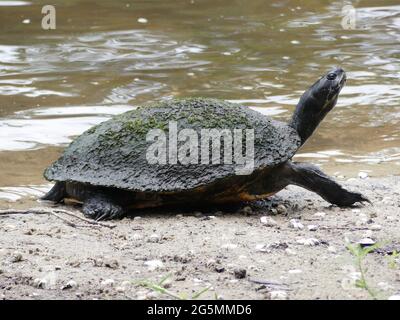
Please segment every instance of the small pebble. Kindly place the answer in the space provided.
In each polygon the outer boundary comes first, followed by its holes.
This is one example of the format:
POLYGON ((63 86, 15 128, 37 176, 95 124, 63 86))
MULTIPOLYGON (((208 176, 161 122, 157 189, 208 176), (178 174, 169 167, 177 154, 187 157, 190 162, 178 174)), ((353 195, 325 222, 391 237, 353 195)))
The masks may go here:
POLYGON ((289 223, 289 225, 292 229, 293 228, 297 230, 300 230, 304 228, 304 225, 297 220, 295 219, 291 219, 289 223))
POLYGON ((143 236, 137 233, 134 233, 132 236, 133 239, 135 240, 139 240, 143 239, 143 236))
POLYGON ((236 279, 242 279, 246 277, 246 273, 247 273, 246 269, 240 268, 238 268, 234 270, 234 275, 236 279))
POLYGON ((104 266, 112 269, 117 269, 119 267, 119 263, 118 260, 114 259, 108 259, 108 258, 104 260, 104 266))
POLYGON ((246 216, 252 215, 253 213, 253 211, 251 207, 249 206, 244 206, 246 207, 242 208, 241 212, 246 216))
POLYGON ((137 22, 138 20, 138 22, 143 24, 148 23, 148 19, 141 17, 142 18, 138 18, 137 22))
POLYGON ((369 215, 370 218, 377 218, 378 215, 377 214, 374 210, 373 212, 370 212, 369 215))
POLYGON ((286 242, 282 242, 276 241, 271 243, 266 247, 273 249, 284 249, 288 248, 288 244, 286 242))
POLYGON ((207 221, 210 220, 217 218, 215 216, 211 215, 205 215, 199 218, 199 219, 203 221, 207 221))
POLYGON ((113 279, 107 279, 101 282, 102 287, 103 286, 106 287, 110 287, 114 286, 115 282, 113 279))
POLYGON ((285 251, 287 254, 291 255, 295 255, 298 253, 294 250, 289 248, 286 248, 285 251))
POLYGON ((287 209, 283 204, 279 204, 276 208, 278 214, 285 214, 287 213, 287 209))
POLYGON ((23 259, 22 253, 21 253, 17 251, 13 252, 13 253, 11 257, 10 262, 15 263, 22 261, 23 259))
POLYGON ((218 273, 221 273, 225 271, 225 268, 222 266, 217 266, 213 269, 218 273))
POLYGON ((365 179, 369 177, 367 176, 369 176, 367 172, 360 172, 359 171, 358 176, 360 179, 365 179))
POLYGON ((266 216, 262 216, 260 219, 261 224, 262 224, 268 227, 272 227, 277 225, 277 222, 272 218, 266 216))
POLYGON ((161 237, 157 234, 153 234, 148 238, 148 242, 154 243, 158 243, 161 239, 161 237))
POLYGON ((162 268, 164 266, 163 262, 160 260, 151 260, 144 262, 144 265, 147 266, 149 271, 153 271, 162 268))
POLYGON ((320 244, 320 240, 319 240, 315 238, 309 238, 307 239, 300 239, 296 241, 299 245, 300 244, 307 246, 316 246, 320 244))
POLYGON ((374 224, 370 226, 370 230, 377 231, 381 230, 382 228, 382 226, 378 224, 374 224))
POLYGON ((65 290, 77 287, 77 283, 75 281, 71 280, 69 281, 65 284, 65 285, 61 287, 61 290, 65 290))
POLYGON ((121 286, 119 286, 115 288, 116 291, 120 293, 126 292, 125 291, 125 287, 121 286))
POLYGON ((258 251, 267 253, 271 253, 273 249, 274 250, 281 250, 286 249, 288 248, 288 244, 283 242, 272 242, 274 243, 266 244, 257 244, 255 248, 257 252, 258 251))
POLYGON ((325 212, 318 212, 314 214, 314 216, 323 218, 324 216, 325 218, 326 214, 325 212))
POLYGON ((47 280, 45 279, 36 278, 33 282, 33 286, 40 289, 45 289, 45 288, 47 284, 47 280))
POLYGON ((271 252, 271 251, 267 245, 265 244, 257 244, 255 248, 257 252, 258 251, 263 252, 269 252, 267 253, 271 252))
POLYGON ((309 231, 316 231, 318 228, 318 226, 316 225, 308 225, 307 227, 309 231))
POLYGON ((372 245, 376 244, 376 242, 370 238, 364 238, 360 240, 359 239, 358 243, 358 245, 359 243, 361 247, 373 246, 372 245))
POLYGON ((269 211, 271 215, 277 215, 278 214, 278 210, 275 208, 271 208, 273 209, 269 209, 271 210, 269 211))

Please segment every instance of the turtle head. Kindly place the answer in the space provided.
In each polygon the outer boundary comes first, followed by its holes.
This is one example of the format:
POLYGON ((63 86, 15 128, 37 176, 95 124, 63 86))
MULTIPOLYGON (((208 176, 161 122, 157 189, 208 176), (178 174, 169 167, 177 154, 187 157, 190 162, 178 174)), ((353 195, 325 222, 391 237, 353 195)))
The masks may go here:
POLYGON ((343 69, 339 68, 335 68, 329 72, 320 79, 309 88, 303 95, 302 100, 304 96, 306 100, 310 99, 314 99, 319 105, 322 111, 327 109, 329 111, 335 106, 338 96, 346 81, 346 75, 343 69))
POLYGON ((334 68, 322 77, 316 82, 302 95, 293 115, 290 125, 296 129, 301 139, 302 145, 311 135, 326 115, 336 104, 340 91, 344 87, 346 80, 346 75, 344 70, 340 68, 334 68))

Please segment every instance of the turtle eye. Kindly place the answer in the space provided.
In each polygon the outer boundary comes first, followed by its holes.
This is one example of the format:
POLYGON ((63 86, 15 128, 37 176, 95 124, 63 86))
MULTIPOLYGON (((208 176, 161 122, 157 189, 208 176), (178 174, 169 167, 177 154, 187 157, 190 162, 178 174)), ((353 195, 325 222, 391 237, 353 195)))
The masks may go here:
POLYGON ((327 75, 327 79, 330 80, 334 80, 336 78, 336 74, 334 73, 330 73, 327 75))

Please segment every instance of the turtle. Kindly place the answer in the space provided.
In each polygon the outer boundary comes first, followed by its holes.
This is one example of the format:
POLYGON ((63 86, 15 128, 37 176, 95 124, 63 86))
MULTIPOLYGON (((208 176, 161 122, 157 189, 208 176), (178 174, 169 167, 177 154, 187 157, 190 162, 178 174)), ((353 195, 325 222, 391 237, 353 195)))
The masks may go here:
POLYGON ((301 97, 288 124, 278 121, 240 104, 218 99, 202 98, 171 99, 145 105, 118 115, 92 127, 73 140, 60 157, 44 171, 44 178, 56 183, 42 199, 58 203, 68 200, 82 205, 83 216, 98 220, 120 219, 132 210, 170 206, 204 206, 246 202, 266 199, 289 185, 296 185, 318 194, 329 203, 342 207, 350 207, 370 200, 360 193, 347 190, 323 172, 316 165, 292 161, 293 157, 299 148, 304 144, 327 114, 337 104, 338 96, 346 81, 346 73, 341 67, 335 67, 313 84, 301 97), (249 152, 249 163, 228 161, 233 148, 241 145, 236 154, 242 161, 249 152), (204 132, 217 134, 217 140, 201 140, 204 132), (217 144, 224 151, 214 157, 212 153, 217 144), (186 143, 197 134, 197 142, 186 143), (181 135, 182 131, 187 135, 184 140, 181 135), (249 170, 237 170, 241 166, 249 170), (231 140, 225 138, 231 133, 231 140), (232 136, 238 138, 232 143, 232 136))

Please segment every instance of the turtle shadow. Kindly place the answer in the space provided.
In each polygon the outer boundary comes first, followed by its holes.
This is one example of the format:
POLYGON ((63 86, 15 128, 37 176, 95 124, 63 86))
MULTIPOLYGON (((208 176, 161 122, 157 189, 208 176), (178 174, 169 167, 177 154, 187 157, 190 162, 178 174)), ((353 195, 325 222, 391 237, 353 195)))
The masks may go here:
POLYGON ((219 205, 201 205, 203 206, 195 205, 180 205, 168 206, 153 208, 136 209, 128 211, 125 218, 130 219, 134 219, 139 216, 156 217, 160 216, 167 217, 174 217, 178 215, 189 216, 199 216, 222 215, 231 215, 239 213, 247 205, 244 203, 237 203, 239 204, 219 205))
POLYGON ((187 204, 166 206, 153 208, 135 209, 128 211, 125 218, 134 220, 137 216, 155 217, 176 217, 177 215, 202 217, 213 216, 231 216, 239 214, 241 215, 262 214, 267 214, 281 203, 289 207, 289 202, 278 196, 275 196, 267 199, 249 202, 241 202, 225 204, 208 204, 206 203, 202 205, 196 204, 187 204))

